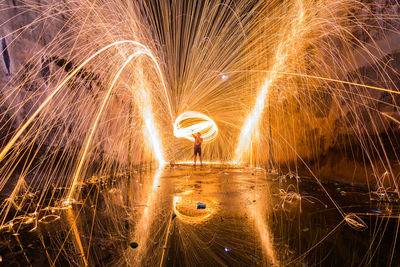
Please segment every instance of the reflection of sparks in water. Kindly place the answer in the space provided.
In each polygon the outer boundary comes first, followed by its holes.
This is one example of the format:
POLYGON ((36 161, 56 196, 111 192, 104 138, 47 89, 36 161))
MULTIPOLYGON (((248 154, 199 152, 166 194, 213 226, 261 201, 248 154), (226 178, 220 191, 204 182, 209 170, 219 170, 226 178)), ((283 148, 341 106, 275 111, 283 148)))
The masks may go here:
POLYGON ((193 193, 192 191, 186 191, 178 196, 174 196, 173 201, 173 208, 174 212, 178 219, 179 219, 185 223, 191 224, 195 224, 202 223, 210 219, 216 211, 216 205, 215 201, 211 199, 207 199, 204 203, 206 204, 206 208, 198 210, 196 207, 197 201, 190 197, 187 197, 193 193))
MULTIPOLYGON (((253 221, 261 242, 263 253, 268 257, 269 263, 273 266, 281 266, 277 258, 277 254, 274 247, 273 239, 273 235, 271 232, 268 222, 268 212, 272 210, 269 207, 268 198, 261 198, 255 202, 246 209, 246 212, 251 220, 253 221)), ((242 195, 246 199, 254 199, 254 193, 249 191, 245 191, 247 192, 242 195)))
MULTIPOLYGON (((189 56, 186 65, 177 66, 184 71, 178 75, 174 71, 168 72, 177 62, 170 51, 178 51, 169 38, 160 41, 154 32, 162 31, 161 27, 156 29, 151 22, 153 16, 147 12, 152 6, 149 1, 134 2, 124 5, 117 1, 109 1, 109 7, 117 7, 127 11, 114 14, 110 11, 110 18, 120 14, 124 16, 117 17, 121 24, 117 31, 114 30, 115 25, 113 20, 109 20, 107 16, 99 17, 94 21, 87 12, 84 16, 88 15, 88 24, 83 24, 76 38, 76 48, 66 48, 68 56, 77 66, 68 71, 60 67, 61 74, 56 72, 54 83, 49 83, 45 93, 38 91, 43 98, 27 98, 22 101, 39 103, 32 107, 24 121, 18 125, 17 129, 10 128, 10 137, 0 150, 0 161, 3 165, 0 169, 0 192, 15 171, 18 164, 24 165, 22 173, 14 189, 7 199, 1 213, 1 224, 0 229, 18 230, 21 225, 35 225, 32 231, 36 229, 38 223, 46 224, 50 222, 59 220, 59 215, 47 215, 41 218, 40 211, 49 211, 53 212, 66 209, 69 214, 73 212, 72 203, 78 203, 81 195, 76 194, 84 183, 86 175, 90 175, 91 165, 104 164, 103 172, 107 173, 108 177, 114 177, 118 171, 126 171, 126 165, 130 164, 130 168, 134 164, 152 161, 154 156, 158 161, 160 166, 153 179, 153 185, 144 198, 147 204, 144 209, 142 215, 135 224, 136 228, 134 234, 136 239, 140 244, 140 248, 135 251, 135 257, 143 257, 148 246, 148 238, 151 233, 149 229, 154 221, 155 205, 160 179, 165 161, 171 148, 161 137, 170 137, 171 132, 167 130, 160 135, 158 129, 171 129, 171 122, 160 115, 170 112, 168 120, 174 117, 172 110, 195 109, 202 105, 207 114, 212 114, 221 128, 219 129, 212 119, 201 113, 188 111, 178 116, 174 124, 174 136, 193 141, 192 133, 201 132, 205 142, 214 141, 219 133, 223 138, 219 138, 217 143, 221 140, 222 154, 230 154, 227 158, 229 161, 232 152, 236 152, 235 159, 239 162, 245 162, 249 160, 244 154, 251 147, 262 146, 262 142, 257 141, 267 139, 267 134, 261 130, 261 122, 265 123, 263 113, 269 105, 268 101, 273 100, 271 97, 281 82, 289 76, 303 79, 300 84, 299 79, 292 83, 285 84, 280 90, 286 93, 291 90, 301 92, 311 92, 315 89, 333 97, 338 102, 347 100, 346 95, 343 100, 340 90, 335 90, 333 83, 346 84, 357 88, 361 87, 383 91, 393 94, 398 94, 397 90, 392 90, 370 86, 365 86, 355 82, 342 81, 327 74, 325 78, 313 69, 308 69, 312 64, 307 63, 300 56, 307 46, 312 49, 306 55, 313 56, 314 46, 318 47, 319 42, 314 42, 314 39, 336 40, 346 49, 351 47, 346 45, 347 39, 334 35, 342 31, 331 33, 332 29, 328 27, 322 38, 318 36, 306 36, 310 32, 319 32, 323 28, 313 27, 318 23, 326 19, 328 25, 332 23, 333 27, 339 29, 348 22, 346 18, 332 8, 333 19, 329 16, 325 18, 323 6, 331 1, 317 1, 297 0, 293 1, 272 1, 266 5, 277 6, 277 14, 265 12, 267 16, 258 16, 265 11, 269 11, 269 8, 263 8, 264 4, 254 4, 254 8, 249 6, 248 1, 237 1, 237 5, 219 4, 214 8, 215 2, 206 0, 204 7, 205 11, 200 14, 199 27, 194 27, 195 33, 189 30, 185 33, 187 21, 177 20, 177 24, 187 36, 192 36, 193 46, 181 47, 193 52, 196 57, 203 57, 203 61, 198 64, 203 69, 212 70, 216 69, 225 85, 221 86, 222 81, 213 80, 213 84, 207 84, 203 87, 203 82, 208 82, 209 78, 207 73, 198 72, 189 56), (107 153, 103 145, 103 136, 96 138, 100 128, 102 115, 107 114, 110 101, 114 93, 113 87, 123 87, 125 71, 121 73, 134 57, 144 54, 148 56, 153 62, 149 65, 144 62, 141 75, 137 75, 136 71, 141 68, 132 67, 130 73, 135 73, 135 80, 143 80, 141 89, 145 97, 142 102, 134 97, 116 93, 115 98, 124 99, 117 103, 132 101, 131 106, 140 106, 140 115, 132 115, 130 126, 120 125, 121 137, 129 135, 135 144, 129 147, 130 152, 138 154, 134 161, 131 157, 126 164, 123 153, 107 153), (268 64, 260 63, 260 69, 266 73, 266 77, 260 78, 262 84, 255 99, 246 88, 250 88, 253 84, 253 77, 237 77, 232 71, 245 67, 251 72, 260 62, 256 61, 268 61, 268 64), (71 112, 71 118, 66 119, 60 114, 69 113, 70 109, 63 109, 52 111, 53 107, 68 106, 69 101, 63 101, 70 96, 77 99, 71 109, 85 105, 89 98, 96 98, 95 104, 89 105, 83 114, 71 112), (86 91, 81 89, 88 85, 83 81, 83 74, 95 70, 93 75, 100 77, 96 81, 104 87, 90 92, 88 98, 76 93, 86 91), (43 204, 51 185, 59 185, 66 186, 65 193, 51 195, 56 204, 50 204, 57 206, 44 208, 47 204, 43 204), (270 22, 279 16, 280 9, 284 10, 283 21, 290 21, 287 27, 284 23, 279 29, 283 31, 276 34, 269 30, 270 22), (147 26, 150 24, 153 39, 145 37, 139 40, 155 40, 156 46, 147 42, 148 46, 135 41, 123 40, 127 38, 141 38, 141 35, 146 35, 146 29, 141 29, 143 25, 147 26), (67 139, 66 144, 58 139, 58 135, 51 141, 53 128, 65 129, 58 132, 67 139), (60 147, 68 158, 77 155, 77 160, 60 160, 56 155, 60 147), (218 109, 227 102, 219 101, 224 98, 238 105, 225 109, 218 109), (249 50, 257 51, 251 47, 257 43, 262 43, 263 46, 257 54, 248 53, 249 50), (139 15, 135 16, 133 9, 146 14, 146 23, 142 23, 139 15), (266 35, 271 40, 277 39, 276 44, 265 45, 262 35, 266 35), (246 106, 251 111, 247 114, 231 113, 235 109, 240 110, 246 106), (175 76, 179 76, 178 85, 184 85, 182 90, 169 89, 174 87, 175 76), (36 203, 38 213, 30 213, 23 209, 31 206, 36 203), (37 199, 29 198, 30 190, 40 190, 37 199), (225 98, 231 90, 235 96, 242 93, 243 88, 243 98, 225 98), (291 68, 293 58, 301 65, 305 65, 307 71, 297 66, 291 68), (242 39, 242 30, 247 39, 245 44, 241 45, 234 39, 242 39), (160 66, 165 67, 166 81, 172 82, 166 87, 160 66), (119 170, 115 172, 107 161, 117 162, 119 170), (8 212, 13 209, 19 210, 12 220, 5 222, 13 215, 8 212), (234 128, 242 126, 239 138, 236 138, 234 128), (24 175, 29 175, 27 181, 30 181, 31 174, 35 177, 30 184, 26 184, 24 175), (312 84, 311 80, 330 82, 327 84, 312 84), (55 151, 43 152, 49 143, 55 151), (248 115, 243 125, 238 125, 238 120, 248 115), (156 83, 152 76, 155 69, 159 76, 156 83), (221 11, 222 6, 235 15, 233 16, 221 11), (88 40, 88 44, 78 44, 80 39, 88 40), (236 151, 230 149, 234 146, 237 139, 239 140, 236 151), (78 51, 93 51, 88 56, 78 51), (30 157, 35 158, 41 158, 39 165, 30 157), (240 25, 240 36, 235 29, 236 25, 240 25), (220 43, 221 39, 224 43, 232 43, 232 46, 226 46, 220 43), (234 133, 229 138, 225 138, 226 132, 234 133), (140 123, 134 124, 136 120, 143 120, 144 126, 140 123), (190 102, 192 94, 198 101, 190 102), (143 145, 142 138, 147 140, 148 146, 143 145), (218 20, 223 17, 223 24, 218 24, 218 20), (218 12, 206 12, 208 8, 218 12), (271 53, 271 58, 262 56, 271 53), (75 85, 83 82, 82 88, 75 85), (102 36, 97 34, 100 32, 107 32, 102 36), (128 127, 129 134, 123 133, 128 127), (158 50, 158 45, 166 50, 158 50), (169 94, 171 94, 173 100, 171 104, 169 94), (33 136, 32 132, 38 132, 37 136, 33 136), (38 143, 38 148, 30 148, 38 143), (108 64, 104 64, 105 61, 115 62, 108 64), (75 144, 69 147, 68 141, 75 144), (164 60, 158 64, 158 58, 164 60), (50 141, 46 138, 40 136, 49 136, 50 141), (207 25, 208 20, 214 22, 207 25), (193 106, 185 106, 192 102, 193 106), (96 32, 91 32, 91 29, 96 29, 96 32), (227 86, 232 80, 232 86, 227 86), (62 170, 72 170, 66 173, 62 170), (151 52, 155 52, 157 59, 151 52), (242 63, 239 58, 245 59, 242 63), (233 65, 229 62, 238 62, 233 65), (131 29, 126 30, 125 25, 131 29), (77 129, 67 130, 71 127, 77 129), (228 51, 228 56, 223 52, 228 51), (124 67, 119 67, 124 62, 124 67), (144 156, 139 156, 142 151, 144 156), (198 89, 190 91, 194 87, 198 89), (61 99, 60 103, 54 103, 61 99), (86 124, 80 122, 86 120, 86 124), (69 125, 70 120, 74 122, 69 125), (253 20, 249 17, 257 18, 253 20), (80 100, 84 104, 79 104, 80 100), (153 153, 148 153, 151 149, 153 153), (32 155, 28 151, 32 150, 32 155), (41 159, 51 159, 47 161, 41 159), (23 198, 18 197, 23 194, 23 198), (244 52, 237 53, 239 50, 244 52), (95 59, 99 61, 94 63, 95 59)), ((208 220, 216 213, 214 201, 206 202, 207 206, 206 210, 196 210, 196 201, 192 201, 189 196, 193 192, 187 192, 173 197, 173 209, 178 219, 188 223, 200 223, 208 220)), ((275 254, 272 243, 273 239, 266 221, 265 205, 257 204, 249 210, 261 237, 263 245, 272 263, 276 264, 275 254)), ((86 234, 85 232, 79 233, 76 223, 77 217, 71 215, 71 235, 75 236, 74 245, 83 257, 84 264, 90 259, 87 252, 85 257, 84 249, 80 237, 86 234)), ((305 200, 310 201, 319 200, 310 196, 302 195, 298 192, 281 189, 282 207, 288 203, 305 200)), ((345 214, 332 198, 332 201, 341 213, 345 222, 355 229, 360 230, 366 229, 367 225, 354 213, 345 214)), ((36 55, 53 56, 58 53, 63 57, 63 38, 60 38, 60 43, 56 40, 49 45, 50 49, 44 49, 36 55)), ((381 178, 377 178, 380 188, 374 193, 383 199, 389 198, 381 178)), ((344 57, 345 61, 352 61, 352 58, 341 55, 335 49, 327 50, 327 58, 332 57, 340 61, 338 57, 344 57)), ((29 85, 27 81, 22 81, 21 87, 11 88, 13 92, 6 96, 5 99, 9 98, 20 89, 24 98, 26 93, 22 90, 29 85)), ((93 8, 84 1, 75 1, 78 5, 82 5, 84 11, 91 10, 101 13, 93 2, 93 8), (91 8, 85 9, 86 5, 91 8)), ((356 6, 356 1, 332 1, 336 4, 331 6, 343 4, 346 8, 356 6)), ((361 91, 344 91, 362 98, 366 96, 361 91)), ((293 135, 293 139, 299 139, 303 140, 310 139, 306 134, 293 135)), ((379 113, 399 124, 399 120, 388 113, 379 113)), ((98 178, 87 181, 93 185, 104 178, 100 173, 98 178)), ((293 102, 298 101, 301 106, 308 103, 298 96, 293 102)), ((171 22, 157 17, 160 26, 171 22)), ((290 118, 292 110, 287 109, 287 114, 282 115, 283 119, 290 118)), ((267 158, 265 151, 252 153, 257 158, 257 153, 261 154, 261 158, 267 158)), ((117 136, 116 131, 109 131, 112 133, 105 133, 106 137, 117 136)), ((317 60, 316 65, 324 67, 330 65, 317 60)), ((377 69, 383 66, 375 56, 371 56, 376 60, 377 69)), ((357 39, 357 47, 363 47, 365 42, 357 39)), ((136 85, 140 82, 135 82, 130 93, 138 91, 136 85)), ((24 110, 16 105, 10 107, 10 111, 15 110, 24 110)), ((272 142, 278 142, 277 134, 271 137, 272 142)), ((349 113, 357 114, 357 109, 350 109, 349 113)), ((121 144, 127 140, 115 137, 121 144)), ((75 24, 71 32, 77 33, 77 28, 75 24)), ((393 179, 396 189, 398 195, 397 180, 393 179)), ((358 103, 349 99, 350 106, 358 103)), ((276 114, 283 110, 277 105, 276 114)), ((55 8, 63 12, 63 5, 55 8)), ((76 23, 80 22, 80 15, 78 12, 76 23)), ((363 128, 368 126, 361 123, 358 127, 363 128)), ((110 192, 123 192, 123 190, 115 191, 111 188, 110 192)), ((73 11, 76 6, 72 5, 69 11, 73 11)), ((125 108, 121 114, 128 114, 125 108)), ((180 10, 176 12, 169 12, 173 14, 179 14, 180 10)), ((293 145, 293 151, 297 152, 297 148, 293 145)), ((339 76, 348 73, 344 70, 339 76)), ((15 112, 11 117, 21 114, 15 112)), ((385 171, 386 176, 393 175, 385 171)), ((393 20, 398 19, 391 17, 387 20, 393 20)), ((335 121, 341 121, 341 117, 334 120, 335 121)), ((358 133, 360 129, 352 129, 358 133)), ((122 222, 115 219, 116 224, 122 222)), ((198 12, 193 8, 193 14, 198 12)), ((328 47, 322 46, 322 51, 328 47)), ((397 109, 397 104, 391 106, 397 109)), ((115 119, 105 118, 105 121, 115 119)), ((112 110, 116 106, 110 105, 112 110)), ((130 85, 130 80, 125 82, 130 85)), ((304 121, 306 125, 310 121, 304 121)), ((317 147, 311 147, 311 151, 317 147)), ((51 64, 56 65, 49 59, 51 64)), ((301 152, 296 159, 300 158, 301 152)), ((319 56, 317 51, 315 57, 319 56)), ((219 160, 226 160, 224 157, 219 160)), ((221 164, 219 161, 214 164, 221 164)), ((347 90, 347 86, 342 90, 347 90)), ((330 113, 336 111, 332 109, 330 113)), ((286 126, 286 122, 281 123, 286 126)))
POLYGON ((159 181, 165 165, 162 148, 157 129, 154 119, 151 107, 150 95, 145 89, 142 83, 141 101, 145 102, 142 113, 145 124, 145 134, 156 158, 160 166, 154 176, 151 192, 149 192, 145 208, 137 225, 133 234, 134 240, 140 244, 137 252, 133 258, 134 263, 140 265, 142 258, 145 254, 144 252, 148 249, 146 241, 150 234, 150 228, 154 218, 153 214, 156 207, 155 198, 158 192, 159 181))
MULTIPOLYGON (((137 222, 136 227, 132 235, 131 240, 135 240, 140 245, 136 250, 133 256, 127 256, 132 258, 127 260, 129 262, 133 261, 135 266, 140 266, 141 263, 145 255, 148 248, 147 243, 148 238, 150 234, 150 228, 154 219, 154 212, 157 207, 155 201, 156 196, 159 191, 158 189, 159 181, 164 169, 164 163, 158 169, 154 177, 153 181, 153 185, 148 195, 147 201, 142 214, 139 221, 137 222)), ((128 247, 128 254, 132 252, 128 247)))
POLYGON ((251 208, 251 213, 250 213, 255 223, 256 228, 259 234, 259 236, 261 240, 262 247, 267 256, 274 266, 279 266, 274 247, 273 246, 273 237, 265 220, 265 215, 261 210, 260 212, 260 208, 253 208, 255 207, 251 208))
POLYGON ((39 220, 37 220, 41 223, 47 224, 52 223, 60 219, 60 216, 59 215, 55 215, 49 214, 51 215, 47 215, 43 217, 39 220))
POLYGON ((218 128, 214 121, 210 118, 202 113, 191 111, 187 111, 178 116, 175 121, 174 126, 174 133, 175 137, 181 138, 185 138, 191 141, 194 141, 192 134, 201 133, 204 142, 209 142, 213 140, 217 137, 218 133, 218 128))
POLYGON ((344 220, 349 226, 358 231, 362 231, 367 229, 368 227, 366 224, 360 217, 353 213, 348 213, 344 218, 344 220))
MULTIPOLYGON (((73 210, 72 209, 68 209, 67 212, 67 218, 71 226, 71 229, 73 233, 73 242, 75 243, 75 247, 78 247, 80 252, 80 255, 85 266, 88 266, 88 263, 81 239, 81 238, 77 225, 77 221, 79 214, 78 212, 78 215, 74 214, 73 210)), ((56 261, 54 261, 53 266, 55 265, 56 261)), ((59 254, 61 251, 60 249, 60 251, 59 254)))
MULTIPOLYGON (((227 164, 228 165, 236 165, 239 163, 235 162, 231 162, 227 161, 229 162, 215 161, 202 161, 203 165, 223 165, 227 164)), ((193 163, 193 161, 179 161, 175 163, 177 164, 188 165, 192 165, 193 163)))

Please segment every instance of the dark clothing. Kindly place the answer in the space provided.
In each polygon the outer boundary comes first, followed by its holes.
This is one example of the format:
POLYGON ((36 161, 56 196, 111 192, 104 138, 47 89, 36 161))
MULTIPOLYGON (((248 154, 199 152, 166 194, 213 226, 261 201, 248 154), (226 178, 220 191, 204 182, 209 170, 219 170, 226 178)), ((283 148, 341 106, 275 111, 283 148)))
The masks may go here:
POLYGON ((194 154, 196 157, 197 154, 201 156, 201 144, 197 145, 195 145, 194 148, 194 154))
POLYGON ((195 141, 194 146, 196 147, 197 146, 201 147, 201 141, 202 139, 198 137, 195 137, 195 141))
POLYGON ((193 135, 194 139, 195 137, 194 148, 194 154, 196 157, 197 153, 201 158, 201 150, 202 138, 199 136, 197 136, 193 135))

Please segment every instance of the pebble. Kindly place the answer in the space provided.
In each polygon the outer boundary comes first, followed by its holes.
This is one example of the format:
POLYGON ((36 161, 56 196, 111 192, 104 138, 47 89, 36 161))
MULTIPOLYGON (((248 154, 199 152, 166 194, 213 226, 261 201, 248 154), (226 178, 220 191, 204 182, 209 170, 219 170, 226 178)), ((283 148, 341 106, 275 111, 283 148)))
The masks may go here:
POLYGON ((138 243, 134 242, 131 242, 130 245, 131 248, 137 248, 138 247, 138 243))

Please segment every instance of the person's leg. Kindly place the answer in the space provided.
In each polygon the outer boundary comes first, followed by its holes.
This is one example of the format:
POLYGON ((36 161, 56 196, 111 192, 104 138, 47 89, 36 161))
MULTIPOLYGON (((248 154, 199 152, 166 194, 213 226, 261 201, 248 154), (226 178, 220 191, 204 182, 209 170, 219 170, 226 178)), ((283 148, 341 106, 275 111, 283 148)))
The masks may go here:
POLYGON ((197 152, 199 152, 199 156, 201 167, 202 165, 202 156, 201 149, 197 152))
POLYGON ((195 151, 194 156, 194 167, 196 164, 197 153, 195 151))

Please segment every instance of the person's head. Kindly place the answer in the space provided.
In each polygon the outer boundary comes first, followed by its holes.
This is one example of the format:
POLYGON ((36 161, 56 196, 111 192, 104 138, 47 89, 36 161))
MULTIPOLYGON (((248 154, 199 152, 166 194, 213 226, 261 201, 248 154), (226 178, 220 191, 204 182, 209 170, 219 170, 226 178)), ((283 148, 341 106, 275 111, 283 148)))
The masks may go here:
POLYGON ((199 138, 201 136, 200 132, 198 132, 197 135, 199 138))

